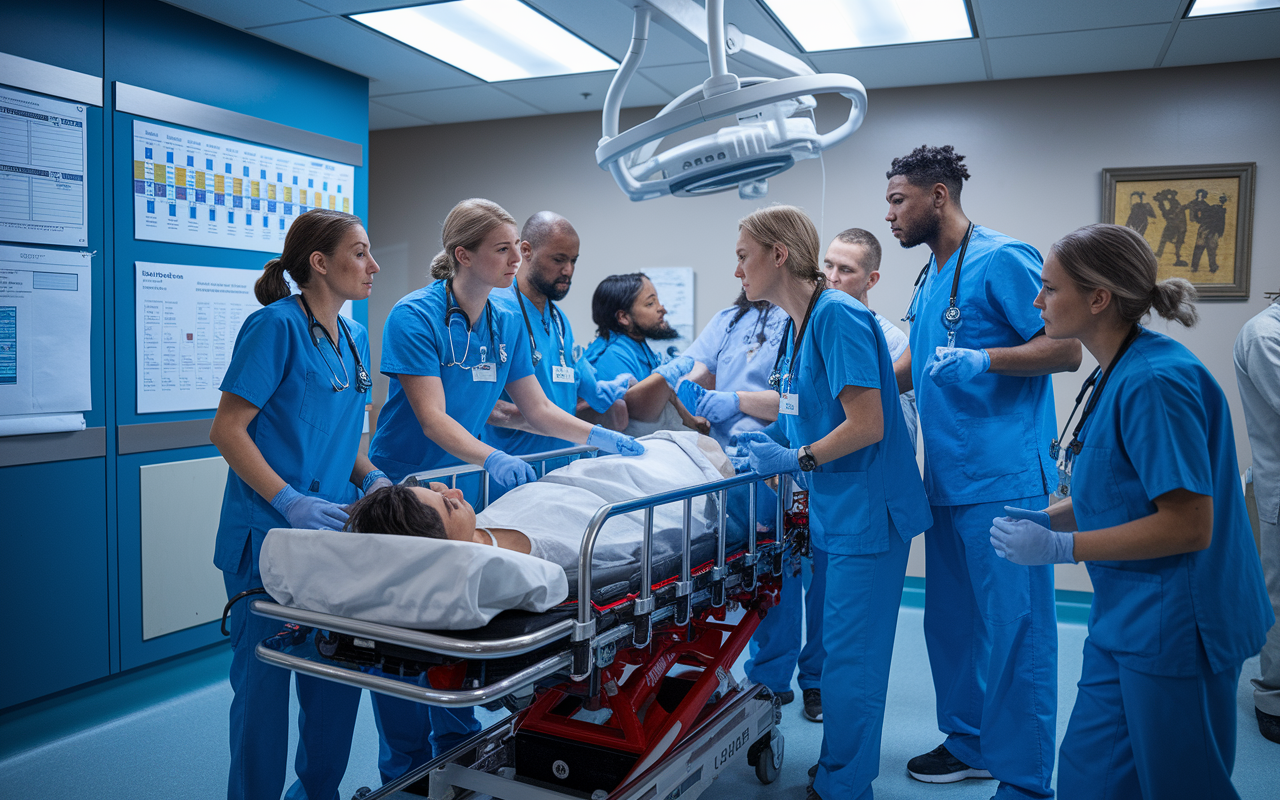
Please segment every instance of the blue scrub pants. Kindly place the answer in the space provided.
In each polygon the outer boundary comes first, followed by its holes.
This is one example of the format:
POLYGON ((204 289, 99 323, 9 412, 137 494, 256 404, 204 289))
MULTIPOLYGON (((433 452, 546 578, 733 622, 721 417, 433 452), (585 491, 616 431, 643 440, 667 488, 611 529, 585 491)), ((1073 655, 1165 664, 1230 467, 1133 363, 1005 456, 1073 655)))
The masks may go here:
POLYGON ((752 681, 765 685, 775 694, 790 690, 792 677, 799 665, 798 683, 801 689, 819 688, 825 656, 822 639, 823 631, 823 606, 825 593, 827 554, 814 548, 812 562, 812 579, 808 587, 803 587, 803 575, 792 576, 789 569, 784 571, 780 601, 761 621, 749 645, 750 658, 745 665, 745 672, 752 681), (802 649, 802 630, 805 635, 802 649))
POLYGON ((1111 654, 1087 639, 1076 701, 1061 748, 1058 782, 1060 796, 1070 799, 1159 800, 1240 798, 1231 782, 1236 743, 1236 705, 1240 666, 1212 674, 1201 646, 1198 661, 1200 674, 1193 677, 1164 677, 1137 672, 1120 665, 1111 654))
MULTIPOLYGON (((436 707, 375 693, 372 697, 375 720, 380 737, 379 750, 379 768, 384 785, 393 780, 460 745, 481 729, 472 708, 450 708, 436 707)), ((420 680, 425 685, 425 674, 420 680)))
POLYGON ((937 701, 938 723, 948 751, 971 767, 988 770, 1001 782, 995 797, 1050 797, 1056 733, 1057 640, 1053 566, 1021 567, 997 556, 989 541, 993 518, 1004 515, 1005 504, 1034 510, 1046 507, 1046 495, 1004 501, 961 506, 931 506, 934 524, 926 536, 926 588, 924 630, 937 701))
POLYGON ((821 678, 824 719, 824 733, 814 789, 825 800, 871 800, 873 779, 878 775, 885 704, 895 632, 910 547, 890 526, 888 551, 870 555, 827 554, 823 639, 826 655, 821 678))
MULTIPOLYGON (((229 680, 234 694, 230 711, 230 740, 231 762, 228 786, 228 800, 279 800, 284 784, 288 754, 290 671, 257 660, 254 650, 260 642, 280 632, 283 623, 249 613, 252 598, 246 598, 233 605, 228 621, 233 652, 229 680)), ((338 788, 347 766, 361 691, 357 688, 298 674, 295 679, 300 708, 298 746, 294 765, 298 778, 285 796, 291 800, 338 800, 338 788)), ((256 561, 251 544, 246 543, 246 553, 236 573, 223 572, 228 598, 248 589, 262 587, 261 579, 252 568, 256 561)))

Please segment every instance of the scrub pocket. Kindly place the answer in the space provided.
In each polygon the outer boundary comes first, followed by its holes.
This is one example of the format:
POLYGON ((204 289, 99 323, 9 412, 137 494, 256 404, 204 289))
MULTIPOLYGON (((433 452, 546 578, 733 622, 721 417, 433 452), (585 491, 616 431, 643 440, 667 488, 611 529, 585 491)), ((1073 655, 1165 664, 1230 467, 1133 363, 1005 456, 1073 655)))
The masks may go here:
POLYGON ((1091 527, 1103 527, 1129 520, 1108 521, 1104 523, 1096 518, 1105 513, 1121 507, 1124 503, 1112 466, 1110 448, 1091 446, 1085 443, 1073 469, 1072 490, 1073 502, 1080 513, 1089 518, 1091 527))
POLYGON ((319 373, 307 371, 303 399, 299 413, 299 418, 324 433, 329 433, 333 408, 330 400, 335 393, 332 383, 327 379, 323 379, 319 373))
POLYGON ((887 532, 882 524, 881 530, 872 529, 871 508, 876 508, 879 515, 887 517, 883 496, 876 497, 870 493, 867 472, 828 472, 818 471, 810 473, 810 514, 814 545, 825 552, 838 555, 862 555, 883 552, 888 548, 887 532))
POLYGON ((962 419, 958 421, 963 456, 960 460, 960 467, 965 477, 971 480, 983 480, 1018 474, 1026 470, 1025 454, 1035 449, 1029 439, 1031 427, 1026 414, 1015 414, 991 417, 962 419))
POLYGON ((1090 618, 1089 637, 1100 648, 1115 653, 1152 657, 1160 655, 1162 642, 1161 627, 1163 616, 1163 581, 1161 575, 1106 567, 1094 563, 1088 566, 1094 589, 1093 605, 1090 618))

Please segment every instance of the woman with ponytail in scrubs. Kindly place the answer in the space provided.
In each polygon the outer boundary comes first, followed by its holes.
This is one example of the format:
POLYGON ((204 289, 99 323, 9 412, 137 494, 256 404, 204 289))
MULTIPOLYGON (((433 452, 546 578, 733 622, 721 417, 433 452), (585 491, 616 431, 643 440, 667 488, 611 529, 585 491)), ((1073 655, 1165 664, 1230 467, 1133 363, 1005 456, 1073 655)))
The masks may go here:
MULTIPOLYGON (((364 326, 337 314, 344 302, 368 299, 377 267, 359 218, 318 208, 296 218, 288 232, 281 257, 268 263, 254 290, 264 308, 248 316, 239 332, 209 437, 230 466, 216 541, 215 565, 222 569, 229 598, 262 586, 258 555, 267 530, 278 527, 341 530, 348 516, 342 507, 389 480, 358 452, 370 382, 368 338, 364 326), (282 273, 287 271, 301 292, 292 296, 282 273)), ((229 679, 234 693, 230 715, 231 764, 227 797, 280 799, 286 774, 290 672, 260 662, 253 653, 258 643, 280 631, 281 624, 249 613, 248 603, 235 603, 228 615, 233 653, 229 679)), ((360 690, 300 674, 296 678, 300 735, 295 764, 298 781, 289 789, 288 798, 334 800, 347 763, 360 690)))
POLYGON ((1041 292, 1035 301, 1051 339, 1078 338, 1099 363, 1075 409, 1082 412, 1067 441, 1054 440, 1050 453, 1059 460, 1059 501, 1042 510, 1010 509, 993 523, 990 540, 998 555, 1023 566, 1087 561, 1094 592, 1077 698, 1060 751, 1057 792, 1063 798, 1236 798, 1231 779, 1235 753, 1237 688, 1242 662, 1259 651, 1273 619, 1244 504, 1227 399, 1207 368, 1184 345, 1139 324, 1150 311, 1189 327, 1197 321, 1194 289, 1183 279, 1157 280, 1157 263, 1145 238, 1126 227, 1092 224, 1057 241, 1043 268, 1041 292))
POLYGON ((738 276, 749 301, 769 300, 790 317, 769 382, 780 392, 779 421, 792 448, 782 447, 760 431, 740 434, 737 443, 748 451, 750 467, 760 474, 790 473, 810 490, 810 529, 814 548, 827 557, 823 641, 826 655, 820 684, 826 730, 810 795, 831 800, 859 800, 872 797, 871 783, 878 773, 880 744, 891 655, 911 538, 931 526, 931 516, 898 397, 898 385, 883 332, 870 310, 843 292, 824 290, 817 231, 805 213, 791 206, 769 206, 742 219, 737 246, 738 276))
MULTIPOLYGON (((402 298, 390 312, 384 329, 380 370, 390 378, 389 394, 370 445, 370 458, 396 482, 413 473, 467 463, 480 465, 505 489, 537 479, 529 463, 483 443, 478 437, 504 389, 536 433, 625 455, 641 455, 645 447, 630 437, 584 421, 565 412, 547 398, 534 372, 523 320, 516 310, 489 300, 490 291, 510 287, 520 264, 519 235, 513 218, 497 204, 483 199, 468 199, 454 206, 443 224, 442 249, 429 268, 435 282, 402 298)), ((390 781, 457 746, 479 729, 472 710, 435 707, 375 694, 374 707, 381 738, 379 765, 384 781, 390 781)))

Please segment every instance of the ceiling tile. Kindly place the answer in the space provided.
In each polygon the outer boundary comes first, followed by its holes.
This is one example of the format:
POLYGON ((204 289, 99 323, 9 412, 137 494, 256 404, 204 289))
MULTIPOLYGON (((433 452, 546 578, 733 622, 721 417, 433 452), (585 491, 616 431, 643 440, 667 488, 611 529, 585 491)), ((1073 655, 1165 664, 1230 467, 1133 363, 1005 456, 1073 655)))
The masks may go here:
POLYGON ((542 115, 543 111, 487 84, 477 86, 393 95, 378 98, 379 103, 415 116, 419 116, 440 123, 448 123, 542 115))
POLYGON ((371 100, 369 104, 369 124, 370 130, 382 130, 395 128, 412 127, 433 124, 429 121, 386 106, 376 101, 371 100))
POLYGON ((413 91, 438 89, 480 84, 479 80, 348 20, 331 17, 322 19, 257 28, 250 32, 318 59, 371 78, 370 92, 372 96, 413 91))
POLYGON ((858 79, 869 89, 976 81, 985 80, 986 74, 980 43, 976 40, 966 40, 856 49, 811 54, 810 58, 820 71, 848 74, 858 79))
POLYGON ((1210 18, 1182 20, 1160 67, 1276 58, 1280 57, 1280 10, 1210 18))
POLYGON ((164 0, 169 4, 236 28, 244 29, 250 27, 324 17, 326 13, 300 0, 271 0, 267 2, 246 3, 241 0, 164 0))
POLYGON ((992 39, 987 43, 994 80, 1130 70, 1152 68, 1167 36, 1169 24, 1151 25, 1067 33, 1060 33, 992 39))
POLYGON ((983 32, 989 39, 993 38, 1138 25, 1162 22, 1169 23, 1176 18, 1183 0, 1075 0, 1068 2, 1057 0, 971 0, 976 4, 982 20, 983 32))
MULTIPOLYGON (((582 111, 602 111, 607 91, 615 73, 608 72, 494 83, 493 86, 549 113, 568 113, 582 111), (590 97, 582 98, 584 92, 590 93, 590 97)), ((640 75, 635 75, 631 81, 623 100, 624 107, 640 107, 666 104, 675 95, 654 84, 640 75)))

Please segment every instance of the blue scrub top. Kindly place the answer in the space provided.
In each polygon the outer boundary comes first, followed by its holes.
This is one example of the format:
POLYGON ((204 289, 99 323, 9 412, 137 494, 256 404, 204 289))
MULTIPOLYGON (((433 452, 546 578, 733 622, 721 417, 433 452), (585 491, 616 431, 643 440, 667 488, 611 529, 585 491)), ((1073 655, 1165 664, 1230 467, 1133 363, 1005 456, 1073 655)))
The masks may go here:
POLYGON ((1155 675, 1196 676, 1197 653, 1201 642, 1213 672, 1236 667, 1260 650, 1273 619, 1242 493, 1230 412, 1222 390, 1204 365, 1187 348, 1166 336, 1145 329, 1115 366, 1080 436, 1084 444, 1073 469, 1072 496, 1078 530, 1099 530, 1155 514, 1155 498, 1178 488, 1213 498, 1213 541, 1206 550, 1146 560, 1088 562, 1094 591, 1089 638, 1128 668, 1155 675))
POLYGON ((631 374, 639 381, 649 376, 656 367, 670 360, 669 357, 659 354, 645 342, 638 342, 624 334, 611 333, 604 337, 597 337, 586 350, 585 358, 595 367, 598 379, 602 381, 612 380, 624 372, 631 374))
MULTIPOLYGON (((937 347, 946 345, 948 335, 941 318, 948 305, 959 250, 938 273, 932 256, 927 276, 912 307, 916 315, 909 329, 913 376, 924 454, 924 483, 931 503, 938 505, 965 505, 1047 494, 1050 488, 1046 476, 1057 474, 1047 448, 1054 435, 1055 413, 1050 376, 1025 378, 984 373, 968 381, 939 388, 924 372, 937 347)), ((954 346, 975 349, 1010 347, 1024 344, 1044 329, 1033 302, 1040 290, 1041 256, 1032 246, 983 227, 975 225, 963 265, 957 295, 957 306, 963 314, 954 346)))
POLYGON ((443 385, 447 415, 477 437, 507 384, 532 374, 531 358, 522 319, 497 303, 491 303, 496 341, 491 339, 486 310, 481 313, 467 334, 461 317, 455 314, 450 329, 445 327, 445 281, 439 280, 402 298, 391 310, 384 328, 380 370, 390 378, 388 398, 379 415, 378 426, 369 446, 369 459, 397 483, 412 472, 457 465, 461 462, 425 436, 398 378, 399 374, 439 377, 443 385), (485 361, 496 364, 495 382, 473 382, 471 368, 480 363, 479 348, 486 348, 485 361), (504 363, 497 354, 505 347, 508 357, 504 363), (463 364, 444 367, 456 358, 463 364))
POLYGON ((810 444, 826 436, 847 418, 837 396, 848 385, 879 389, 884 420, 883 440, 820 466, 810 477, 810 531, 815 545, 827 553, 847 555, 875 554, 889 550, 889 535, 899 535, 904 542, 932 526, 932 518, 903 417, 893 367, 884 335, 871 312, 857 300, 838 290, 824 290, 815 305, 797 357, 794 353, 794 341, 789 341, 779 369, 785 384, 792 359, 796 358, 794 391, 799 394, 799 415, 780 414, 779 419, 793 448, 810 444))
MULTIPOLYGON (((251 314, 241 327, 220 390, 240 396, 260 409, 246 429, 269 466, 296 491, 343 505, 356 499, 359 491, 350 481, 362 435, 364 409, 370 394, 356 392, 356 361, 343 335, 337 340, 347 379, 326 341, 314 346, 308 332, 307 316, 295 296, 282 299, 251 314), (339 381, 350 380, 349 388, 335 392, 332 381, 335 370, 339 381)), ((289 527, 289 522, 233 471, 229 469, 216 542, 214 562, 219 569, 230 572, 239 570, 247 539, 252 539, 252 575, 258 576, 258 557, 264 534, 273 527, 289 527)), ((367 332, 362 324, 345 318, 364 365, 370 364, 367 332)))
MULTIPOLYGON (((576 370, 573 382, 554 382, 552 369, 563 364, 572 369, 575 365, 573 358, 575 344, 572 329, 567 318, 554 302, 548 300, 544 311, 540 313, 536 305, 527 298, 523 298, 524 310, 529 316, 529 327, 524 326, 524 318, 516 295, 519 291, 514 281, 510 288, 493 290, 490 297, 495 306, 501 306, 515 315, 521 326, 521 334, 528 344, 530 328, 542 359, 537 365, 533 365, 530 350, 530 366, 545 394, 554 404, 571 415, 575 415, 581 374, 576 370)), ((539 453, 574 446, 572 442, 513 429, 497 427, 485 424, 480 438, 486 443, 512 455, 539 453)), ((500 398, 511 403, 510 396, 504 391, 500 398)))
MULTIPOLYGON (((716 391, 761 391, 771 389, 768 382, 788 318, 783 309, 772 306, 764 312, 751 307, 735 322, 739 310, 737 306, 732 306, 717 313, 705 327, 696 340, 683 354, 703 363, 716 378, 716 391)), ((724 447, 733 437, 743 432, 760 430, 769 423, 740 412, 728 420, 711 426, 711 435, 724 447)))

